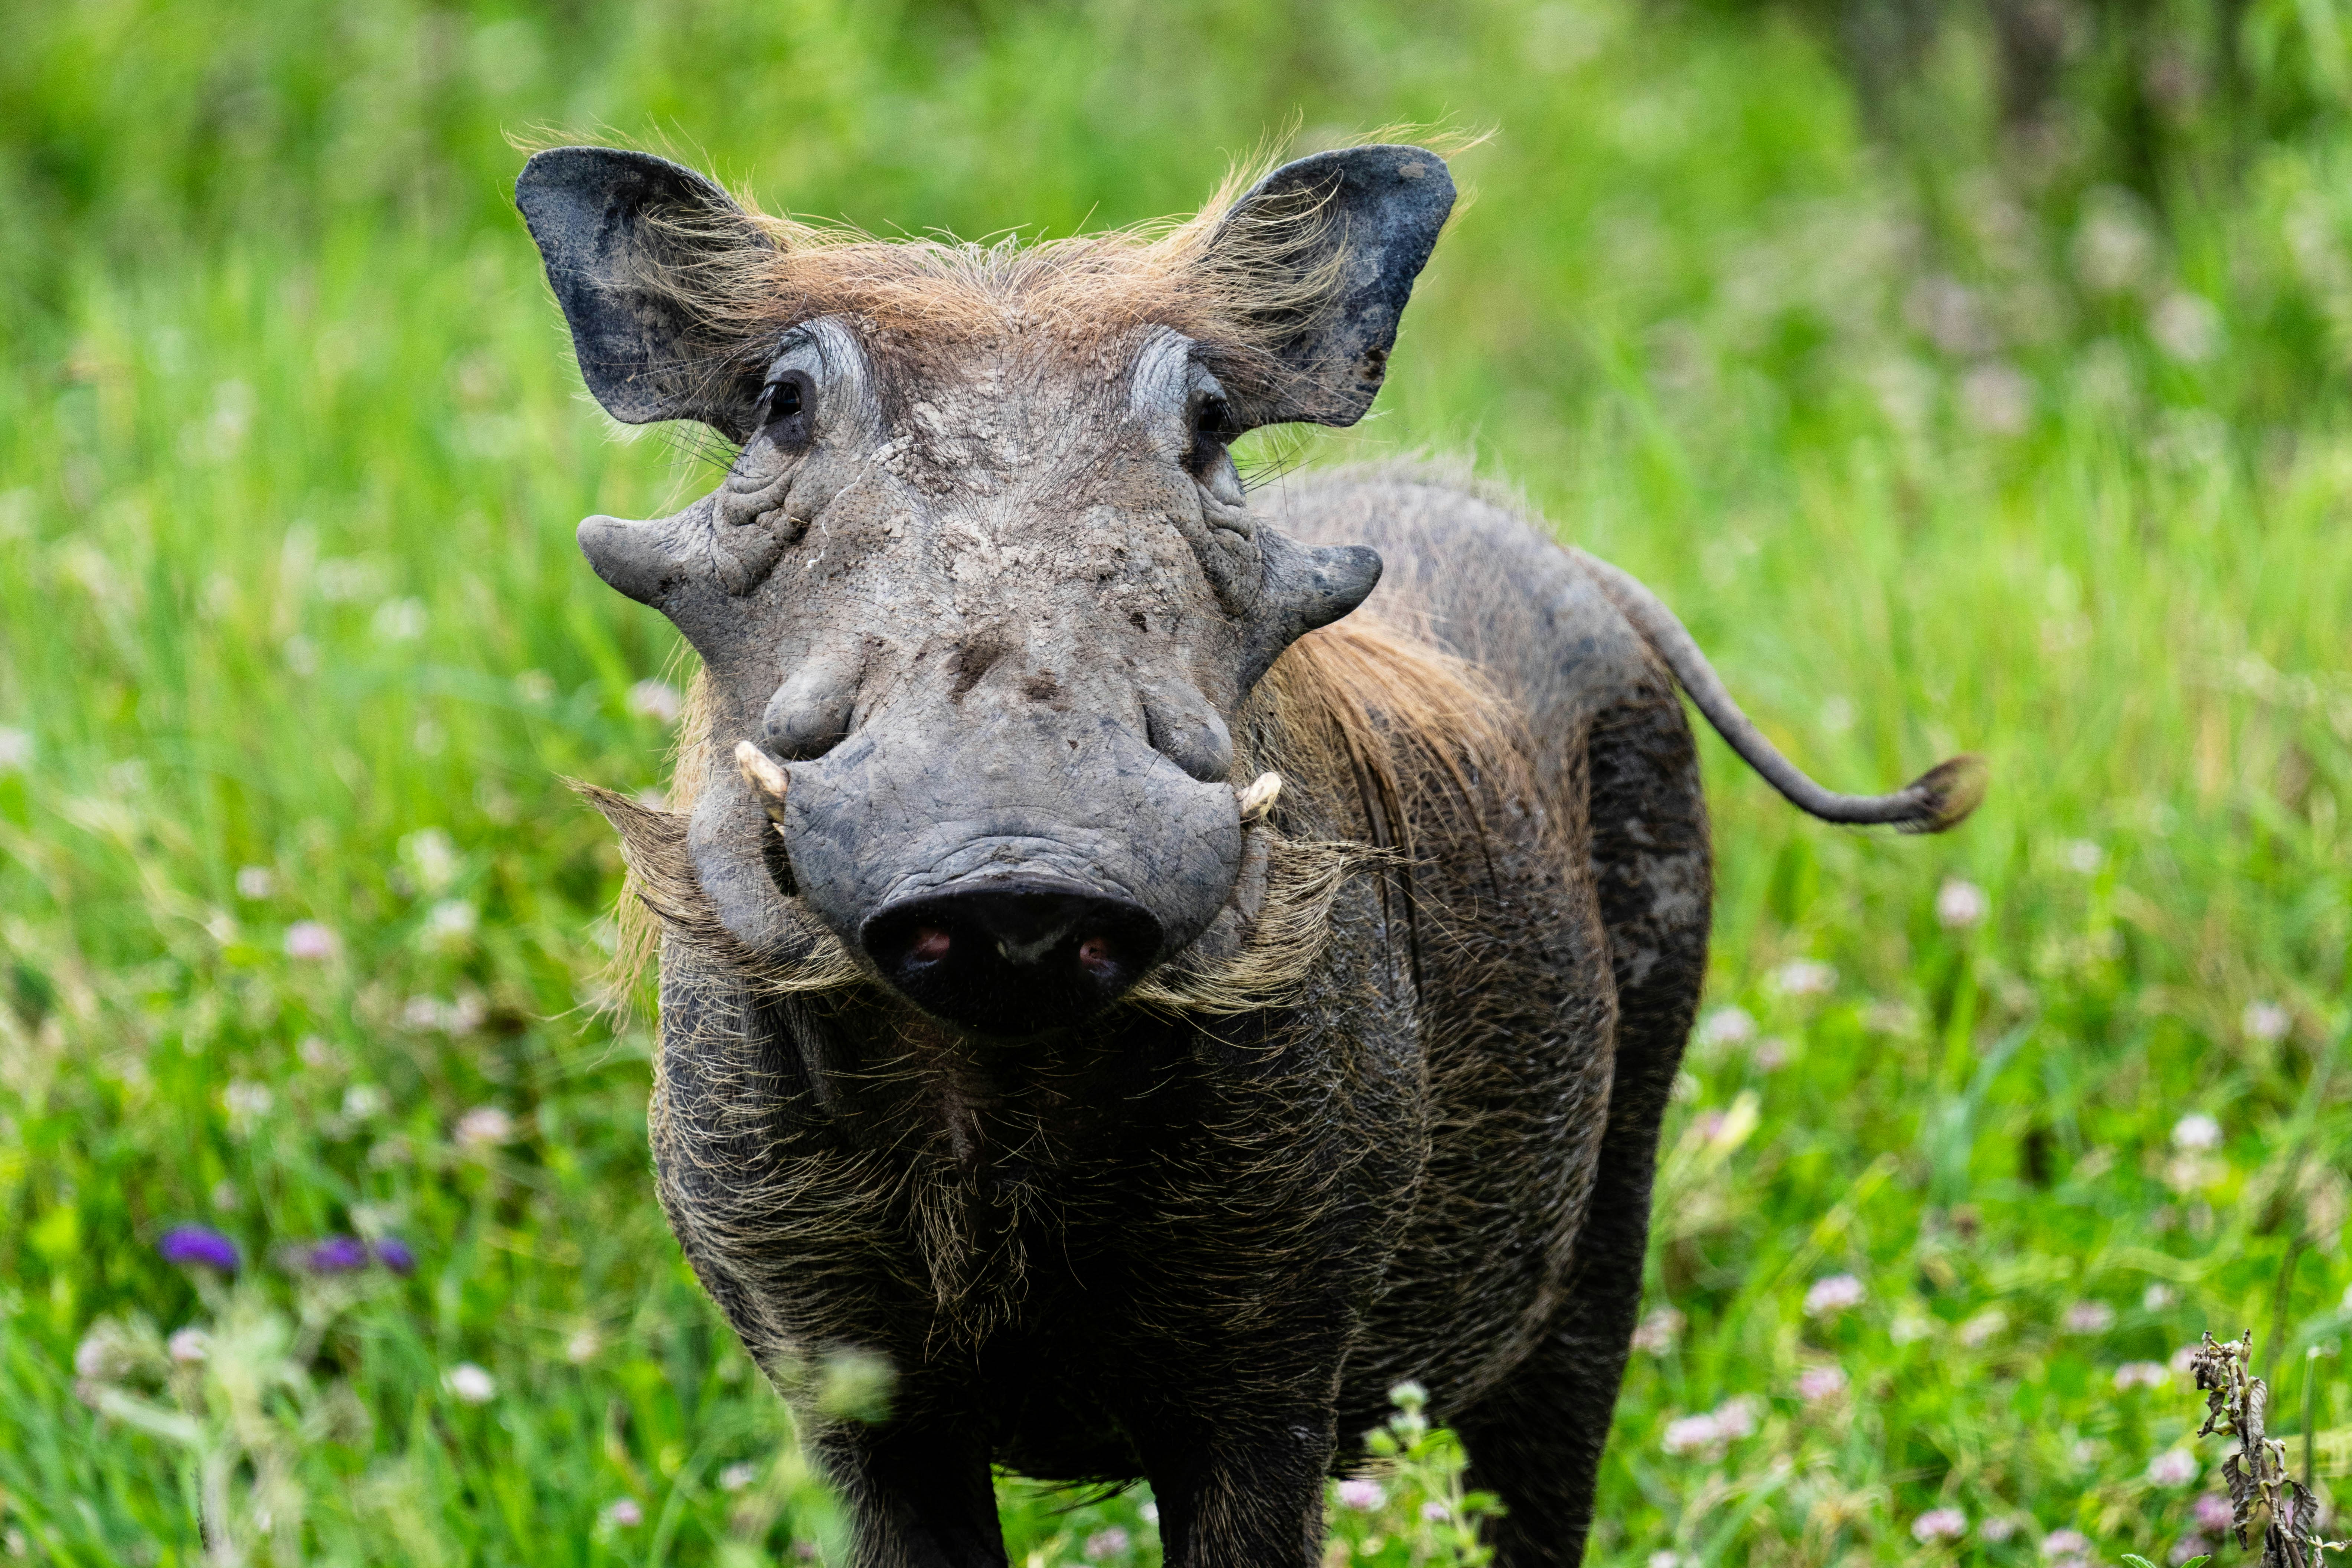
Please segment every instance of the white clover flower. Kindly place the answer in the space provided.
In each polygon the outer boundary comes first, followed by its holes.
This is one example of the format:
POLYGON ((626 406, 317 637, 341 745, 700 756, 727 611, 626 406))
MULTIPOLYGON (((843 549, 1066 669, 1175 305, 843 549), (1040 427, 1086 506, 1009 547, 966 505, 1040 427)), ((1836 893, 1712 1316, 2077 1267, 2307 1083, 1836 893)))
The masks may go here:
POLYGON ((0 773, 21 772, 31 761, 35 749, 32 736, 26 730, 11 727, 0 727, 0 773))
POLYGON ((583 1365, 593 1361, 603 1349, 603 1339, 593 1327, 583 1327, 571 1335, 566 1342, 564 1353, 567 1361, 575 1365, 583 1365))
POLYGON ((387 642, 413 641, 423 636, 429 623, 428 610, 421 600, 411 596, 388 601, 379 606, 373 616, 372 629, 378 639, 387 642))
POLYGON ((2007 1329, 2010 1322, 2006 1313, 1998 1309, 1986 1309, 1964 1321, 1956 1331, 1956 1337, 1964 1347, 1971 1349, 1979 1348, 2007 1329))
POLYGON ((2137 1361, 2123 1363, 2116 1368, 2113 1375, 2114 1385, 2119 1391, 2127 1391, 2135 1387, 2161 1388, 2170 1381, 2170 1373, 2163 1363, 2151 1361, 2137 1361))
POLYGON ((443 952, 460 950, 470 942, 479 924, 479 914, 475 905, 464 900, 451 900, 436 903, 429 910, 420 934, 426 948, 443 952))
POLYGON ((2222 1131, 2218 1121, 2211 1116, 2200 1112, 2185 1116, 2177 1122, 2171 1133, 2171 1140, 2175 1147, 2187 1152, 2203 1152, 2216 1148, 2222 1141, 2222 1131))
POLYGON ((2153 1313, 2169 1309, 2178 1300, 2177 1292, 2169 1285, 2159 1282, 2150 1284, 2143 1292, 2142 1306, 2145 1310, 2153 1313))
POLYGON ((1681 1311, 1670 1306, 1661 1306, 1646 1315, 1635 1331, 1631 1341, 1632 1348, 1654 1356, 1663 1356, 1672 1350, 1685 1326, 1686 1319, 1681 1311))
POLYGON ((644 1517, 642 1508, 634 1499, 624 1497, 609 1504, 603 1511, 602 1518, 608 1526, 618 1528, 634 1528, 643 1523, 644 1517))
POLYGON ((186 1366, 201 1364, 210 1359, 210 1335, 203 1329, 192 1326, 177 1330, 167 1339, 166 1349, 171 1360, 176 1364, 186 1366))
POLYGON ((2067 841, 2062 850, 2062 859, 2069 869, 2084 876, 2095 875, 2105 866, 2106 852, 2096 843, 2083 838, 2067 841))
POLYGON ((77 1346, 73 1363, 78 1377, 95 1382, 107 1382, 127 1375, 137 1365, 137 1352, 122 1330, 111 1321, 101 1319, 92 1326, 77 1346))
POLYGON ((284 950, 288 957, 298 961, 321 962, 334 957, 340 946, 340 938, 331 928, 314 921, 300 921, 289 927, 284 939, 284 950))
POLYGON ((391 1101, 388 1091, 380 1086, 367 1083, 353 1084, 346 1089, 341 1104, 342 1116, 352 1121, 362 1121, 383 1115, 390 1109, 391 1101))
POLYGON ((1387 1500, 1384 1490, 1376 1481, 1364 1478, 1348 1478, 1338 1482, 1336 1489, 1337 1500, 1341 1507, 1359 1511, 1370 1512, 1380 1509, 1387 1500))
POLYGON ((495 1398, 498 1391, 496 1379, 486 1370, 474 1363, 459 1363, 448 1371, 444 1379, 445 1387, 456 1397, 466 1404, 480 1405, 495 1398))
POLYGON ((2201 1475, 2201 1465, 2194 1453, 2183 1447, 2173 1447, 2152 1457, 2146 1472, 2147 1479, 2153 1485, 2163 1488, 2178 1488, 2193 1484, 2201 1475))
POLYGON ((486 1105, 471 1109, 459 1117, 453 1132, 454 1142, 467 1152, 482 1152, 510 1142, 516 1131, 510 1114, 499 1108, 486 1105))
POLYGON ((1702 1414, 1678 1418, 1668 1423, 1662 1438, 1662 1447, 1668 1456, 1679 1456, 1711 1449, 1718 1445, 1723 1437, 1712 1414, 1702 1414))
POLYGON ((632 711, 664 724, 673 722, 682 710, 682 698, 677 688, 660 680, 649 679, 637 682, 630 688, 628 706, 632 711))
POLYGON ((2064 1331, 2075 1334, 2100 1334, 2113 1327, 2116 1317, 2116 1310, 2109 1304, 2095 1300, 2083 1300, 2071 1304, 2064 1313, 2062 1321, 2064 1331))
POLYGON ((2031 422, 2034 402, 2034 385, 2030 379, 2014 366, 2001 363, 1990 363, 1972 368, 1962 379, 1958 392, 1961 412, 1968 424, 1982 433, 1999 436, 2021 435, 2031 422))
POLYGON ((2136 203, 2111 188, 2102 187, 2090 193, 2094 204, 2073 238, 2072 258, 2078 277, 2092 289, 2103 292, 2121 292, 2139 283, 2157 259, 2157 241, 2136 203))
POLYGON ((451 835, 438 826, 420 829, 404 837, 398 843, 399 854, 418 885, 426 894, 438 894, 456 879, 463 862, 451 835))
POLYGON ((1127 1552, 1130 1543, 1129 1532, 1123 1528, 1114 1526, 1091 1535, 1083 1545, 1082 1553, 1088 1561, 1101 1561, 1127 1552))
POLYGON ((1919 1516, 1913 1523, 1911 1532, 1915 1540, 1924 1544, 1943 1541, 1958 1539, 1966 1533, 1968 1521, 1965 1513, 1955 1508, 1946 1507, 1930 1510, 1919 1516))
POLYGON ((2221 312, 2203 297, 2185 290, 2175 290, 2159 302, 2149 317, 2148 334, 2163 353, 2178 363, 2194 364, 2207 362, 2219 351, 2224 334, 2221 312))
POLYGON ((224 1101, 232 1131, 241 1135, 249 1134, 255 1125, 268 1115, 274 1105, 274 1094, 266 1085, 247 1080, 234 1080, 224 1089, 224 1101))
POLYGON ((1790 997, 1807 997, 1826 994, 1833 989, 1838 978, 1838 971, 1828 963, 1810 959, 1795 959, 1779 965, 1768 978, 1768 986, 1780 994, 1790 997))
POLYGON ((2044 1536, 2040 1545, 2040 1552, 2046 1557, 2053 1557, 2087 1554, 2095 1551, 2094 1543, 2084 1534, 2072 1529, 2061 1529, 2044 1536))
POLYGON ((239 868, 235 877, 235 885, 237 894, 247 900, 262 900, 273 896, 276 887, 275 873, 268 868, 257 865, 248 865, 239 868))
POLYGON ((1740 1045, 1754 1037, 1757 1032, 1756 1020, 1746 1010, 1735 1005, 1716 1008, 1701 1020, 1696 1032, 1697 1042, 1704 1047, 1717 1047, 1740 1045))
POLYGON ((1979 1538, 1991 1544, 2002 1544, 2015 1536, 2020 1527, 2020 1521, 2015 1515, 1996 1515, 1982 1521, 1978 1530, 1979 1538))
POLYGON ((1806 1316, 1819 1318, 1857 1307, 1865 1300, 1866 1292, 1862 1282, 1851 1273, 1840 1273, 1817 1279, 1808 1289, 1803 1301, 1803 1310, 1806 1316))
POLYGON ((1791 1055, 1789 1042, 1782 1037, 1776 1036, 1767 1037, 1758 1043, 1750 1057, 1751 1063, 1759 1071, 1776 1072, 1786 1066, 1791 1055))
POLYGON ((1849 1384, 1848 1376, 1842 1368, 1834 1365, 1811 1366, 1801 1373, 1797 1383, 1798 1394, 1804 1404, 1816 1405, 1832 1401, 1844 1393, 1849 1384))
POLYGON ((1727 1401, 1712 1414, 1718 1435, 1727 1440, 1748 1436, 1756 1430, 1765 1409, 1764 1401, 1758 1395, 1748 1394, 1735 1396, 1727 1401))
POLYGON ((1981 923, 1989 912, 1989 900, 1980 887, 1961 878, 1947 879, 1938 890, 1935 908, 1938 922, 1948 930, 1965 931, 1981 923))
POLYGON ((2273 1001, 2257 1000, 2247 1005, 2242 1013, 2241 1026, 2247 1037, 2262 1044, 2273 1044, 2286 1037, 2293 1026, 2293 1017, 2288 1009, 2273 1001))

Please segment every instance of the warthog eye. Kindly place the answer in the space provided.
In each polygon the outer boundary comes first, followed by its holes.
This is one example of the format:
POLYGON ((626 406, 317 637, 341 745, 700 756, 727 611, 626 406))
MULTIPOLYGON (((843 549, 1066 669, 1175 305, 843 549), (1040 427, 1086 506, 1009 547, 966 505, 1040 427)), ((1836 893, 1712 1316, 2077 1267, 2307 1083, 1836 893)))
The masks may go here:
POLYGON ((1197 479, 1207 479, 1230 443, 1241 433, 1235 426, 1231 406, 1223 396, 1213 395, 1200 399, 1193 411, 1193 441, 1185 464, 1197 479))
POLYGON ((761 421, 763 431, 777 446, 793 449, 806 445, 813 436, 814 386, 804 373, 794 371, 766 385, 761 395, 761 421))

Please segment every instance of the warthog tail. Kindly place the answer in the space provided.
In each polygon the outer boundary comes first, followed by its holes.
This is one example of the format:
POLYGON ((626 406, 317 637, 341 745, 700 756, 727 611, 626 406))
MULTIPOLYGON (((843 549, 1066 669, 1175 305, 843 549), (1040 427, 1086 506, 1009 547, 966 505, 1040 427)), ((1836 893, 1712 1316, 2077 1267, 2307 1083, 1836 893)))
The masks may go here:
POLYGON ((1640 582, 1620 569, 1582 551, 1570 551, 1667 667, 1700 712, 1740 757, 1793 805, 1822 820, 1852 825, 1890 824, 1906 833, 1937 833, 1958 825, 1976 808, 1985 789, 1986 769, 1981 758, 1967 753, 1943 762, 1899 791, 1875 795, 1845 795, 1824 789, 1788 761, 1741 711, 1685 627, 1669 609, 1640 582))

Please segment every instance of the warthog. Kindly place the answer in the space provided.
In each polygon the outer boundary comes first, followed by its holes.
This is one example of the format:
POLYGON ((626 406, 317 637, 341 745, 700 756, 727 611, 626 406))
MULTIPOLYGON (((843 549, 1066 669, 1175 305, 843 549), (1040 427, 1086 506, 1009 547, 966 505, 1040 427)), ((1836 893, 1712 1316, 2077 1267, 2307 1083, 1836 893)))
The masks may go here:
POLYGON ((1793 769, 1746 722, 1669 612, 1626 574, 1554 542, 1506 503, 1433 472, 1398 467, 1286 484, 1264 510, 1240 486, 1228 447, 1244 431, 1289 420, 1350 425, 1373 401, 1407 297, 1454 203, 1445 163, 1422 148, 1379 144, 1295 161, 1171 228, 1021 246, 878 241, 759 216, 692 171, 635 152, 562 147, 531 158, 517 190, 593 395, 619 421, 698 420, 740 449, 720 488, 665 521, 586 520, 580 542, 604 581, 674 621, 704 662, 668 812, 597 792, 659 925, 661 1037, 652 1124, 660 1195, 687 1257, 749 1351, 784 1386, 811 1356, 849 1349, 887 1357, 898 1377, 885 1420, 808 1419, 821 1460, 852 1509, 862 1564, 1003 1564, 990 1472, 1152 1484, 1170 1563, 1257 1568, 1318 1558, 1324 1485, 1408 1378, 1465 1439, 1477 1481, 1504 1498, 1503 1563, 1574 1563, 1635 1316, 1658 1124, 1701 985, 1711 905, 1709 832, 1679 689, 1791 800, 1832 820, 1940 829, 1973 803, 1965 758, 1886 797, 1832 796, 1793 769))

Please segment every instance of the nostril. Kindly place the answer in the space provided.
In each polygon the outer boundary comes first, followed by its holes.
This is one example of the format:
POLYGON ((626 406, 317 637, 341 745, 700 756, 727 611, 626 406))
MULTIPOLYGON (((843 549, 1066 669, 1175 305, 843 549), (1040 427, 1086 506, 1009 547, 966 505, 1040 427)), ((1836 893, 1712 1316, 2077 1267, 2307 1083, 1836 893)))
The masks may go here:
POLYGON ((1069 884, 1025 879, 978 880, 887 906, 865 921, 860 940, 884 976, 898 991, 935 1015, 990 1035, 1021 1036, 1084 1020, 1133 984, 1157 957, 1163 935, 1157 919, 1131 900, 1069 884))

